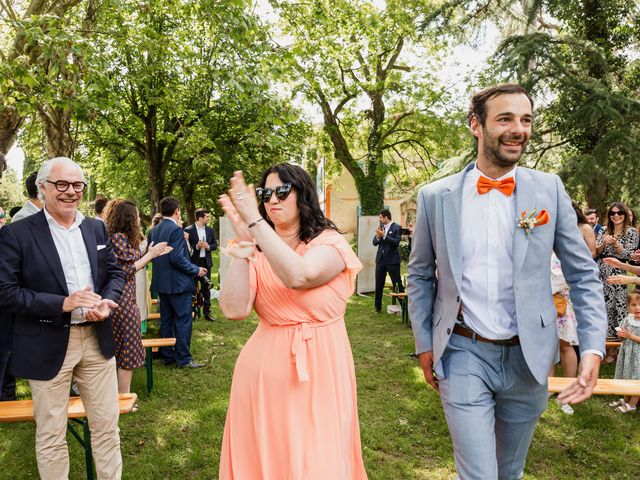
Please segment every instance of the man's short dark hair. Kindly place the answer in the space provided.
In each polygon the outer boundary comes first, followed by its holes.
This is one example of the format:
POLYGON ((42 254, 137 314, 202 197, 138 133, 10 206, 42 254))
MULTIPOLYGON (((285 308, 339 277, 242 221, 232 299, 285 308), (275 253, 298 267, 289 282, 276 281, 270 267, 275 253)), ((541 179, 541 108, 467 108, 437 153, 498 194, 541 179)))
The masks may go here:
POLYGON ((585 213, 586 216, 594 214, 598 217, 599 217, 599 215, 596 209, 590 208, 592 209, 587 209, 585 213))
POLYGON ((94 202, 94 210, 97 215, 101 215, 103 212, 109 200, 106 197, 102 196, 97 196, 94 202))
POLYGON ((20 205, 12 207, 9 211, 9 215, 12 219, 22 208, 22 206, 18 206, 20 205))
POLYGON ((205 215, 210 213, 211 212, 207 209, 203 208, 199 208, 194 211, 196 221, 205 216, 205 215))
POLYGON ((174 213, 180 206, 180 203, 178 199, 174 197, 164 197, 160 202, 160 213, 165 217, 171 217, 174 213))
POLYGON ((36 183, 37 173, 39 172, 35 171, 26 177, 25 182, 25 186, 29 199, 36 199, 38 196, 38 189, 36 183))
POLYGON ((534 105, 533 100, 527 90, 519 84, 501 84, 483 90, 477 93, 472 97, 468 112, 468 124, 470 125, 473 118, 477 118, 481 125, 484 126, 486 119, 486 102, 497 96, 505 94, 525 94, 530 101, 532 110, 534 105))
POLYGON ((393 218, 389 209, 383 209, 379 211, 379 215, 381 215, 389 219, 390 220, 393 218))

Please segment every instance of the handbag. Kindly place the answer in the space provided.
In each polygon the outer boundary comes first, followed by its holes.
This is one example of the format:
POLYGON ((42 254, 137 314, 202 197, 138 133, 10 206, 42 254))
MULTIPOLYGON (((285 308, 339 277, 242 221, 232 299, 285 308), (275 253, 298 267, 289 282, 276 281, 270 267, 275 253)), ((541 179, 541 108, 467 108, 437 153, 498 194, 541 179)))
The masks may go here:
POLYGON ((559 292, 553 294, 553 299, 554 305, 556 309, 558 317, 562 317, 566 314, 567 306, 567 301, 566 297, 559 292))

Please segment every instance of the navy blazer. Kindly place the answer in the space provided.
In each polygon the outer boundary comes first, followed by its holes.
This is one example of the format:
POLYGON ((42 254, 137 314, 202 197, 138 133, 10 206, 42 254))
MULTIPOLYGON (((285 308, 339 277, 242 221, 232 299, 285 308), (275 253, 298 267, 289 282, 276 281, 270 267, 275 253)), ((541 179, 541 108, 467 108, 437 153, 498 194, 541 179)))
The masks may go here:
MULTIPOLYGON (((210 273, 211 270, 212 262, 211 252, 217 249, 217 241, 212 228, 208 226, 205 226, 205 241, 210 245, 210 250, 205 251, 205 259, 206 267, 210 273)), ((200 250, 195 249, 199 239, 196 225, 193 224, 183 230, 189 234, 189 242, 193 250, 193 254, 191 256, 191 262, 196 263, 200 257, 200 250)))
POLYGON ((379 247, 376 256, 376 263, 384 263, 385 265, 400 264, 401 260, 400 254, 398 248, 401 238, 401 225, 392 222, 387 233, 386 237, 379 239, 375 234, 373 240, 373 245, 379 247))
POLYGON ((183 230, 173 221, 169 219, 164 219, 149 232, 149 241, 155 243, 166 242, 174 248, 169 254, 160 256, 153 259, 151 290, 161 294, 193 293, 195 289, 194 279, 199 271, 199 267, 190 262, 187 245, 183 235, 183 230))
MULTIPOLYGON (((62 311, 63 300, 69 295, 63 269, 44 212, 42 211, 0 229, 0 309, 14 313, 14 323, 10 372, 18 377, 40 380, 49 380, 58 374, 66 354, 69 336, 70 314, 62 311)), ((80 227, 90 262, 95 292, 106 298, 117 302, 122 292, 124 280, 121 269, 111 249, 104 223, 98 220, 85 218, 80 227)), ((111 318, 95 323, 96 334, 102 354, 108 359, 116 353, 111 318)))

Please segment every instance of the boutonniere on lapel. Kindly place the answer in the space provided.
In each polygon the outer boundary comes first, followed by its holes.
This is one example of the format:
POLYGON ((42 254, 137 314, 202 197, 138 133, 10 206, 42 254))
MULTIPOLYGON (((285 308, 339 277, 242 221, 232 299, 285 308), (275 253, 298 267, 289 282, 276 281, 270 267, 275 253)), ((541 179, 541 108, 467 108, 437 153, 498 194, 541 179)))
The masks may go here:
POLYGON ((536 209, 532 209, 528 214, 525 210, 521 211, 521 216, 516 219, 517 223, 517 227, 523 229, 527 237, 528 238, 532 232, 533 228, 544 225, 549 222, 549 215, 547 211, 543 209, 536 216, 536 209))

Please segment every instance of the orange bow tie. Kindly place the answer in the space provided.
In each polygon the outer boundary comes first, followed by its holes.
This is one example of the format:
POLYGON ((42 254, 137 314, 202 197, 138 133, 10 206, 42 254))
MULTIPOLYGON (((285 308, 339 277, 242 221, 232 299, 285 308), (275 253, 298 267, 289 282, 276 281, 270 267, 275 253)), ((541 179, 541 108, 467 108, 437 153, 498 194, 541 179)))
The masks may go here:
POLYGON ((491 189, 495 188, 507 196, 511 196, 515 188, 515 181, 514 177, 509 177, 499 181, 493 180, 483 176, 480 176, 477 183, 477 190, 480 195, 488 193, 491 189))

